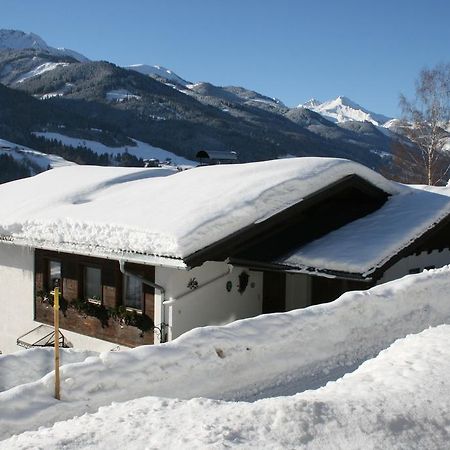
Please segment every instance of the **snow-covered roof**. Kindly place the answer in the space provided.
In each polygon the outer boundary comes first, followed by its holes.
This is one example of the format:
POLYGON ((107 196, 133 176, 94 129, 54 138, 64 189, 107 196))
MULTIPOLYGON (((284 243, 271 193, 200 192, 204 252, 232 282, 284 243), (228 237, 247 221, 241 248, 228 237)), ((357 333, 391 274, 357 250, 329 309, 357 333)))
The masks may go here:
POLYGON ((243 228, 263 221, 324 187, 349 175, 356 174, 389 194, 401 193, 405 188, 386 179, 362 165, 343 159, 321 158, 297 158, 244 164, 201 167, 177 173, 166 169, 155 168, 141 169, 109 167, 73 166, 54 169, 31 178, 0 185, 0 235, 14 242, 45 248, 72 248, 78 251, 89 249, 96 253, 123 253, 130 252, 176 258, 183 258, 243 228))
POLYGON ((278 259, 278 263, 300 269, 314 268, 314 269, 340 272, 357 273, 366 276, 388 261, 402 249, 422 235, 435 224, 439 222, 450 213, 450 188, 436 188, 429 190, 411 186, 406 188, 398 195, 392 195, 381 208, 369 215, 348 224, 324 236, 301 247, 289 254, 278 259))

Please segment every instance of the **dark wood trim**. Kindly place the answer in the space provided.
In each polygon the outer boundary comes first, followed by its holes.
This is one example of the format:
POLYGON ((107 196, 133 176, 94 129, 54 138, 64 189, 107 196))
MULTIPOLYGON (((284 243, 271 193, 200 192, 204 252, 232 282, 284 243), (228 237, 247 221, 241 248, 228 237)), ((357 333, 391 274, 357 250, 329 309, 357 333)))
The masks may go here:
MULTIPOLYGON (((153 332, 151 328, 155 313, 154 289, 143 285, 142 311, 140 312, 138 324, 142 329, 137 326, 127 325, 120 322, 115 308, 123 304, 123 277, 117 260, 106 259, 67 253, 35 249, 35 275, 34 290, 35 294, 34 309, 34 320, 44 323, 53 324, 52 308, 39 292, 47 292, 44 276, 48 268, 48 260, 60 260, 62 264, 62 275, 61 283, 63 287, 60 322, 62 328, 84 335, 128 346, 134 346, 153 343, 153 332), (83 314, 77 305, 77 301, 84 298, 84 269, 87 266, 101 269, 101 291, 102 295, 101 304, 104 308, 99 305, 94 315, 83 314), (110 317, 108 310, 114 313, 110 317)), ((141 274, 144 278, 155 281, 155 267, 137 264, 126 264, 132 267, 133 272, 141 274)))
MULTIPOLYGON (((223 261, 235 255, 252 246, 256 246, 263 241, 276 234, 280 235, 292 221, 302 213, 321 202, 332 198, 350 188, 354 188, 366 195, 369 199, 373 199, 378 209, 384 203, 390 195, 357 175, 348 175, 302 199, 297 203, 290 207, 276 214, 261 222, 249 225, 210 245, 184 258, 185 263, 190 267, 195 267, 200 265, 207 261, 223 261)), ((352 217, 347 223, 356 218, 352 217)))

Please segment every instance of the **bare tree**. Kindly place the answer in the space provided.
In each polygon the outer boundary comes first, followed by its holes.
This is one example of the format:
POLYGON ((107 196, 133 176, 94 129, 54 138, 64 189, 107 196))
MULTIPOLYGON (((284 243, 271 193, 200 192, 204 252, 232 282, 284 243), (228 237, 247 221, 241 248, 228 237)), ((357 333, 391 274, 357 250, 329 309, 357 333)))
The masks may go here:
POLYGON ((426 183, 432 185, 442 182, 449 170, 448 161, 448 155, 444 148, 446 143, 450 143, 450 134, 447 130, 450 124, 450 63, 437 65, 435 68, 422 70, 416 83, 414 100, 409 100, 401 93, 400 98, 400 106, 402 110, 402 121, 400 126, 403 132, 417 147, 416 151, 411 151, 410 156, 414 161, 417 167, 423 168, 426 183))

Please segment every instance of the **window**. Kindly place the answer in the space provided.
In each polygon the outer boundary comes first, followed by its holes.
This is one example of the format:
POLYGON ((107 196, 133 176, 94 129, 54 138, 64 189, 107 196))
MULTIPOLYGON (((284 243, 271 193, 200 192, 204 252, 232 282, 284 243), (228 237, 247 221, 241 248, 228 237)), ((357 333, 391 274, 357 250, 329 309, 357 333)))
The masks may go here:
POLYGON ((143 298, 142 281, 138 277, 126 275, 125 280, 124 306, 132 308, 142 310, 142 296, 143 298))
POLYGON ((101 269, 96 267, 89 266, 85 266, 84 271, 84 294, 86 299, 93 302, 99 303, 101 302, 102 294, 101 273, 101 269))
POLYGON ((60 289, 61 287, 61 281, 62 265, 60 261, 50 260, 48 262, 48 282, 47 287, 48 291, 53 291, 53 290, 57 285, 60 289))

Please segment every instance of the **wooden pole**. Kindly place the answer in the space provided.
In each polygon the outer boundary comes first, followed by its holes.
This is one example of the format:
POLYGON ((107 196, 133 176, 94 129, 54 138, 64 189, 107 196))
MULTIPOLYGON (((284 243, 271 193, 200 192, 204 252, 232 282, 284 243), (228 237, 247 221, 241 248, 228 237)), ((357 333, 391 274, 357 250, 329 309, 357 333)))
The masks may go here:
POLYGON ((55 378, 55 398, 60 400, 60 377, 59 368, 60 364, 59 343, 59 288, 55 286, 54 291, 54 356, 55 378))

